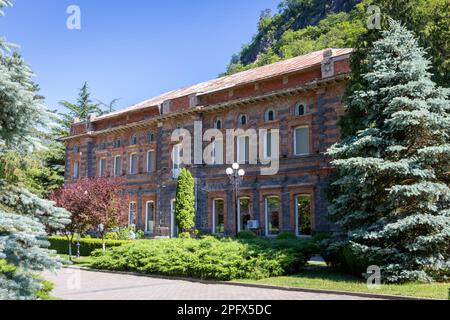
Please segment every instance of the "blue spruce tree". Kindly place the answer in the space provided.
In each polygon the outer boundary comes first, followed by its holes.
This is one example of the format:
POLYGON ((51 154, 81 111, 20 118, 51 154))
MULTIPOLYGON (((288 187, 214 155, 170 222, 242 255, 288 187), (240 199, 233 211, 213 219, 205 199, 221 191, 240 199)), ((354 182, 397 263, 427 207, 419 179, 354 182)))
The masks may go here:
MULTIPOLYGON (((55 207, 53 202, 38 198, 27 190, 15 185, 14 179, 7 179, 4 173, 4 164, 0 162, 0 300, 11 299, 31 299, 36 298, 36 291, 42 287, 41 281, 36 275, 40 270, 57 268, 61 264, 58 259, 50 255, 51 251, 47 249, 49 244, 46 238, 46 228, 60 229, 69 222, 70 215, 66 210, 55 207)), ((41 98, 37 95, 33 84, 31 80, 32 72, 17 53, 10 53, 11 46, 6 43, 3 38, 0 38, 0 156, 12 149, 23 154, 39 146, 39 142, 35 137, 35 129, 43 126, 48 120, 49 113, 42 104, 41 98)), ((0 17, 2 7, 12 4, 6 0, 0 0, 0 17)))
POLYGON ((332 184, 336 193, 329 208, 330 217, 337 223, 341 231, 336 235, 327 251, 332 254, 347 252, 365 265, 374 264, 381 266, 382 281, 389 282, 448 280, 450 275, 450 113, 449 90, 437 87, 430 79, 431 75, 428 71, 430 64, 424 49, 420 48, 412 33, 395 21, 391 21, 390 26, 374 44, 368 55, 369 69, 364 76, 368 85, 365 90, 354 92, 350 100, 353 106, 365 111, 364 130, 331 147, 328 153, 334 160, 337 178, 332 184))

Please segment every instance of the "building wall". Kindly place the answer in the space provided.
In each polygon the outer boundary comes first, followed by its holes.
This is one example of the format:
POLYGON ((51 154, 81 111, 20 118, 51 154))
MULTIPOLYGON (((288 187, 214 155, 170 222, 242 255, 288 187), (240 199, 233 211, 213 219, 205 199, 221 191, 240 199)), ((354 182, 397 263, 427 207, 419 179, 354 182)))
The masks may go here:
MULTIPOLYGON (((224 133, 224 148, 226 144, 225 130, 238 128, 238 115, 245 113, 248 117, 248 123, 243 129, 253 128, 280 129, 280 166, 277 175, 265 176, 259 174, 260 165, 243 165, 246 174, 238 195, 250 198, 251 218, 259 221, 261 228, 265 229, 265 196, 278 196, 280 201, 280 230, 294 232, 295 226, 295 196, 300 195, 309 195, 311 200, 312 232, 326 231, 334 228, 326 218, 328 205, 325 193, 328 175, 330 171, 329 160, 323 153, 339 138, 338 117, 343 111, 341 100, 345 87, 345 81, 336 81, 326 86, 248 104, 241 106, 232 106, 218 110, 209 110, 176 116, 136 128, 127 128, 100 135, 75 137, 67 142, 66 184, 77 180, 73 175, 74 162, 79 161, 80 177, 93 177, 99 174, 99 159, 106 158, 106 176, 113 176, 114 156, 121 155, 122 167, 120 177, 123 181, 124 192, 130 196, 130 201, 136 201, 138 211, 134 222, 139 229, 145 229, 145 207, 147 201, 155 201, 155 226, 154 235, 169 236, 173 230, 171 211, 171 200, 175 198, 176 182, 172 176, 172 146, 177 143, 171 141, 172 132, 177 128, 189 129, 193 138, 194 121, 202 121, 203 131, 212 128, 216 119, 221 119, 224 133), (299 126, 309 126, 309 155, 294 156, 293 130, 299 126), (146 172, 147 152, 151 148, 155 153, 155 172, 146 172), (139 155, 138 174, 129 174, 130 156, 133 152, 139 155), (300 101, 306 105, 306 114, 299 116, 295 114, 295 107, 300 101), (269 122, 264 120, 264 112, 269 109, 275 110, 275 119, 269 122), (134 134, 137 138, 137 144, 130 144, 134 134), (154 141, 148 141, 149 133, 153 133, 154 141), (120 147, 115 143, 120 138, 120 147)), ((225 215, 225 234, 232 234, 235 228, 233 192, 225 172, 229 165, 187 165, 195 180, 196 206, 196 227, 205 232, 212 232, 213 199, 224 199, 225 215)), ((263 83, 253 84, 201 97, 200 104, 207 106, 229 100, 260 95, 263 89, 267 92, 280 90, 286 87, 303 85, 309 81, 320 78, 320 69, 271 79, 263 83)), ((95 124, 93 131, 139 121, 137 116, 124 115, 119 119, 114 119, 95 124)), ((180 99, 170 104, 171 112, 181 111, 189 103, 189 99, 180 99)), ((343 73, 348 72, 348 60, 335 62, 334 70, 343 73)), ((77 123, 72 130, 74 134, 84 133, 77 123)), ((148 111, 144 116, 155 115, 154 111, 148 111)), ((203 150, 210 142, 203 142, 203 150)))

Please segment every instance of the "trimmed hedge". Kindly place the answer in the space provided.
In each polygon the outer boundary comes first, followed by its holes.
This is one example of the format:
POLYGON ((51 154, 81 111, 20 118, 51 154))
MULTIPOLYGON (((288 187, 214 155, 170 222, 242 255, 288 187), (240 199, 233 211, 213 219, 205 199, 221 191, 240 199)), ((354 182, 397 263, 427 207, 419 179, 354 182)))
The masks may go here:
POLYGON ((219 239, 209 236, 201 239, 164 239, 137 241, 109 249, 105 252, 98 250, 93 253, 94 257, 92 267, 100 269, 139 272, 150 274, 158 274, 172 276, 190 277, 204 279, 230 280, 244 278, 258 279, 296 272, 304 266, 311 251, 311 245, 304 240, 248 239, 235 239, 229 238, 219 239))
MULTIPOLYGON (((94 250, 98 249, 102 249, 102 240, 94 238, 80 238, 80 256, 89 256, 94 250)), ((55 251, 60 254, 69 254, 68 241, 66 237, 62 236, 52 236, 47 239, 50 243, 50 249, 55 251)), ((131 242, 127 240, 105 240, 106 248, 120 246, 124 244, 131 242)), ((76 238, 72 242, 72 254, 75 255, 77 250, 76 243, 76 238)))

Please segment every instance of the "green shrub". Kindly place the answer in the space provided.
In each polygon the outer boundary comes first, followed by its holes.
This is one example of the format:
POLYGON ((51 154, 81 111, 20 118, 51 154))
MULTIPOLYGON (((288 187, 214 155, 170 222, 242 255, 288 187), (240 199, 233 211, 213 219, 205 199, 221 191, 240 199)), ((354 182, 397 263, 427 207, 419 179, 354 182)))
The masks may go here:
POLYGON ((201 239, 162 239, 147 241, 137 241, 108 249, 105 253, 100 250, 95 251, 92 266, 99 269, 142 272, 142 273, 189 277, 205 279, 227 280, 243 278, 250 278, 257 279, 274 276, 278 276, 299 270, 305 263, 311 249, 310 244, 300 240, 271 240, 247 239, 237 240, 229 238, 219 239, 212 237, 205 237, 201 239))
MULTIPOLYGON (((97 249, 102 249, 102 240, 93 238, 92 239, 86 238, 80 238, 80 256, 90 256, 91 252, 97 249)), ((68 241, 66 237, 60 236, 52 236, 48 238, 50 245, 50 249, 55 251, 60 254, 68 254, 69 252, 68 245, 68 241)), ((130 241, 120 240, 106 240, 106 247, 112 247, 119 246, 126 243, 130 241)), ((72 242, 72 254, 75 255, 76 253, 76 238, 72 242)))
POLYGON ((280 233, 277 237, 277 239, 294 239, 298 238, 296 236, 293 232, 284 232, 280 233))
POLYGON ((238 232, 237 237, 237 238, 242 239, 252 239, 257 237, 255 233, 249 230, 245 230, 238 232))
POLYGON ((44 280, 41 282, 42 288, 39 290, 37 290, 34 292, 37 298, 37 299, 44 300, 51 300, 52 298, 50 294, 54 287, 53 283, 49 282, 51 281, 44 280))
POLYGON ((319 243, 324 240, 328 239, 332 237, 332 232, 318 232, 312 236, 311 240, 316 243, 319 243))
POLYGON ((188 239, 192 237, 191 236, 189 232, 182 232, 178 234, 178 238, 184 239, 188 239))

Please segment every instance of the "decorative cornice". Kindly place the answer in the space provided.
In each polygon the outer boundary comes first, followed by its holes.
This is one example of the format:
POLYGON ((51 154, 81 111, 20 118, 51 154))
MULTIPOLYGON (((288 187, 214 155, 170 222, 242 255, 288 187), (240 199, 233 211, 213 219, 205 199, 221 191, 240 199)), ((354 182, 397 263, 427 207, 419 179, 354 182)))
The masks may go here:
POLYGON ((255 96, 242 98, 229 101, 208 106, 198 106, 171 113, 159 115, 150 119, 143 120, 128 124, 102 130, 86 132, 82 134, 70 136, 63 139, 64 141, 68 141, 81 138, 92 137, 121 132, 131 129, 136 129, 148 126, 148 125, 161 123, 163 121, 180 117, 196 114, 200 112, 205 113, 231 108, 239 107, 260 102, 269 101, 281 97, 292 96, 299 93, 309 91, 319 90, 325 87, 331 83, 335 83, 348 80, 350 75, 346 73, 331 77, 319 80, 313 80, 308 82, 301 86, 274 91, 255 96))

